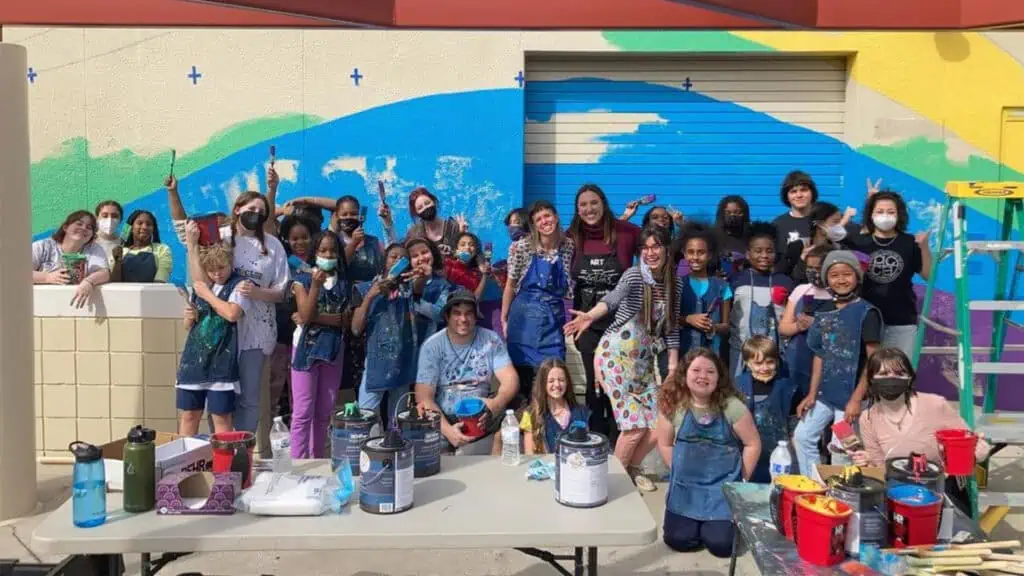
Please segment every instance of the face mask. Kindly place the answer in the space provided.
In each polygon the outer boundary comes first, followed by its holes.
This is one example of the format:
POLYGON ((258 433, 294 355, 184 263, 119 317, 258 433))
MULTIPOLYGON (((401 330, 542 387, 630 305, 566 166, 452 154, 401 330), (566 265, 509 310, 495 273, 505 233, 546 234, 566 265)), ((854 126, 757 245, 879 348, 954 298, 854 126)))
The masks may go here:
POLYGON ((508 232, 510 239, 514 242, 520 239, 526 235, 525 230, 521 226, 510 225, 508 228, 508 232))
POLYGON ((726 215, 723 220, 724 227, 728 232, 739 233, 743 231, 744 220, 741 216, 731 215, 726 215))
POLYGON ((805 268, 805 274, 807 281, 811 284, 816 287, 822 287, 822 284, 820 272, 818 269, 813 269, 805 268))
POLYGON ((107 235, 114 235, 120 224, 120 220, 115 218, 105 218, 98 220, 97 225, 100 232, 107 235))
POLYGON ((845 239, 847 235, 846 227, 836 224, 826 228, 826 237, 833 242, 839 242, 845 239))
POLYGON ((338 221, 339 228, 346 233, 350 234, 358 228, 361 222, 357 219, 347 218, 338 221))
POLYGON ((872 221, 875 227, 879 230, 885 232, 892 231, 896 226, 898 217, 887 214, 877 214, 872 216, 872 221))
POLYGON ((465 251, 460 251, 456 253, 456 256, 462 263, 467 264, 471 261, 472 256, 469 252, 465 251))
POLYGON ((324 258, 318 256, 316 259, 316 266, 325 272, 330 272, 334 270, 337 264, 337 260, 333 258, 324 258))
POLYGON ((261 212, 247 211, 239 214, 239 219, 243 227, 250 231, 257 231, 266 221, 267 215, 261 212))
POLYGON ((437 209, 435 206, 431 206, 424 209, 418 214, 420 218, 426 221, 433 221, 437 216, 437 209))
POLYGON ((890 377, 881 377, 872 379, 870 384, 875 393, 884 400, 889 401, 895 401, 902 397, 910 387, 911 382, 908 378, 890 377))

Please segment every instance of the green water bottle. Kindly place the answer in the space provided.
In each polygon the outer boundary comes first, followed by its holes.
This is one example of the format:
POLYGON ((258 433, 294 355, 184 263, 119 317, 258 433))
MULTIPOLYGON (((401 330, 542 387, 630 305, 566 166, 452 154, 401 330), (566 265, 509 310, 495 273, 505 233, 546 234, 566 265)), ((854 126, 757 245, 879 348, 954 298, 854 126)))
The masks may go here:
POLYGON ((123 453, 124 474, 123 506, 125 511, 133 513, 139 513, 151 510, 155 507, 155 431, 138 425, 129 431, 123 453))

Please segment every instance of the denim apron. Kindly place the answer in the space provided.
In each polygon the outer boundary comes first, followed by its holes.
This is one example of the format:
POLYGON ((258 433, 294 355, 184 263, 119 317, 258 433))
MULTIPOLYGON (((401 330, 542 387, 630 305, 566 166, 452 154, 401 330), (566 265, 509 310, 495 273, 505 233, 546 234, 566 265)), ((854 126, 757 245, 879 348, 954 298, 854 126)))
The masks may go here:
POLYGON ((412 303, 411 318, 415 329, 414 333, 416 345, 418 346, 445 325, 440 313, 445 304, 453 286, 443 277, 435 274, 427 279, 422 294, 417 297, 411 293, 411 288, 407 285, 400 288, 404 294, 408 293, 412 303))
MULTIPOLYGON (((707 313, 714 302, 721 294, 724 283, 722 279, 712 276, 708 276, 708 287, 703 296, 698 297, 692 287, 688 275, 677 280, 683 283, 680 307, 680 322, 684 324, 680 331, 680 348, 679 353, 680 359, 689 350, 693 348, 711 348, 715 339, 714 335, 709 336, 705 333, 685 324, 682 319, 691 314, 700 314, 707 313)), ((718 324, 721 320, 721 300, 716 308, 711 314, 712 322, 718 324)))
POLYGON ((753 271, 749 271, 751 282, 751 294, 749 320, 749 336, 761 335, 766 336, 773 340, 781 351, 782 347, 777 328, 778 322, 774 305, 771 299, 771 295, 773 286, 772 281, 772 274, 768 275, 768 292, 769 296, 767 305, 763 306, 757 303, 753 295, 758 288, 754 287, 753 271))
MULTIPOLYGON (((412 384, 415 380, 417 365, 417 349, 411 316, 410 298, 400 292, 393 300, 386 294, 378 295, 367 311, 368 328, 366 332, 365 383, 368 392, 381 392, 412 384)), ((356 288, 363 299, 372 287, 372 281, 358 284, 356 288)))
POLYGON ((699 423, 691 411, 687 410, 677 433, 673 449, 666 509, 674 514, 698 521, 732 520, 731 512, 723 491, 723 484, 738 481, 742 478, 742 447, 723 414, 717 414, 706 424, 699 423))
POLYGON ((538 366, 547 358, 565 359, 565 338, 562 330, 566 320, 563 300, 568 288, 564 264, 559 256, 553 261, 535 254, 521 283, 518 293, 511 304, 508 317, 507 336, 508 351, 513 365, 538 366))
POLYGON ((378 238, 369 234, 365 235, 363 244, 355 252, 351 261, 347 263, 349 278, 354 282, 362 282, 372 280, 379 272, 383 264, 383 256, 378 238))
MULTIPOLYGON (((227 321, 216 313, 210 304, 193 293, 191 302, 197 311, 197 318, 189 332, 182 353, 177 374, 177 383, 182 384, 205 384, 219 382, 239 382, 238 349, 238 325, 227 321)), ((220 299, 226 302, 236 287, 244 279, 234 272, 216 295, 220 299)))
POLYGON ((737 389, 746 396, 748 408, 752 414, 762 442, 762 450, 751 481, 756 482, 770 482, 769 465, 771 454, 780 440, 789 440, 788 418, 794 391, 794 387, 790 380, 784 376, 778 376, 771 382, 771 391, 765 398, 755 399, 753 378, 751 372, 744 372, 736 381, 737 389))
MULTIPOLYGON (((332 363, 336 361, 344 341, 344 329, 340 327, 315 324, 303 324, 293 355, 292 370, 309 371, 316 362, 332 363)), ((317 314, 340 314, 346 309, 349 298, 349 284, 346 280, 338 278, 335 285, 329 289, 324 286, 320 287, 316 304, 317 314)), ((311 275, 307 271, 296 274, 295 281, 301 283, 309 292, 312 282, 311 275)))
POLYGON ((590 416, 590 411, 586 406, 578 405, 570 410, 569 426, 563 428, 549 411, 544 414, 544 454, 556 454, 558 442, 560 436, 571 427, 572 423, 576 421, 587 422, 590 416))
MULTIPOLYGON (((810 376, 813 356, 807 344, 808 330, 790 337, 785 352, 785 363, 788 368, 789 378, 795 389, 795 394, 798 399, 804 398, 809 390, 810 376)), ((818 303, 814 297, 813 289, 797 301, 794 306, 794 314, 796 318, 802 313, 814 316, 818 303)))
POLYGON ((822 379, 818 393, 818 400, 834 409, 844 410, 857 384, 860 354, 862 346, 861 335, 864 317, 874 307, 861 298, 839 310, 816 313, 814 322, 808 331, 807 342, 810 350, 822 359, 822 379))
POLYGON ((157 270, 157 264, 156 257, 152 250, 134 253, 125 253, 122 260, 122 282, 129 283, 153 283, 157 270))

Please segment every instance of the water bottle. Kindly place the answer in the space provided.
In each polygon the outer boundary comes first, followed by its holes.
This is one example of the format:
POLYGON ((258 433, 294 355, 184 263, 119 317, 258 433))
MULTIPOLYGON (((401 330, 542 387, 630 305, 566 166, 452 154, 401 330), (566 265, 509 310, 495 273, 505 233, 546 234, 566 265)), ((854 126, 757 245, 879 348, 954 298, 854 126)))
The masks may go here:
POLYGON ((520 427, 513 410, 507 409, 505 415, 501 428, 502 442, 502 464, 509 466, 518 466, 520 462, 520 427))
POLYGON ((155 431, 138 425, 132 428, 128 433, 123 455, 124 467, 124 485, 123 506, 125 511, 132 513, 140 513, 148 511, 155 507, 155 492, 156 488, 155 469, 155 431))
POLYGON ((71 443, 68 448, 75 458, 72 492, 73 522, 76 527, 86 528, 102 525, 106 519, 106 485, 104 465, 100 448, 91 444, 77 441, 71 443))
POLYGON ((784 440, 780 440, 778 444, 771 454, 769 463, 770 465, 770 475, 773 481, 777 476, 791 473, 792 465, 792 458, 789 449, 788 442, 784 440))
POLYGON ((273 459, 273 472, 278 474, 291 472, 292 466, 292 461, 290 453, 290 432, 282 417, 277 415, 274 419, 272 428, 270 432, 270 441, 272 449, 273 459))

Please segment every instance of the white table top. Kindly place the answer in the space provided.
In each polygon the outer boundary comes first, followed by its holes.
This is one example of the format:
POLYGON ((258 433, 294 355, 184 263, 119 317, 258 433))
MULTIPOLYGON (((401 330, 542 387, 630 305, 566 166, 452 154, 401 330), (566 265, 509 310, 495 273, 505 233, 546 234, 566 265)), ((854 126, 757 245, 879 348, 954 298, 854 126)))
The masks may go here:
MULTIPOLYGON (((50 515, 33 531, 32 550, 46 554, 101 554, 222 551, 385 549, 442 549, 538 547, 545 548, 589 546, 641 546, 655 541, 658 526, 617 459, 609 457, 609 500, 604 506, 580 510, 558 504, 553 497, 553 481, 527 481, 525 462, 517 467, 502 466, 498 457, 444 457, 440 474, 415 480, 414 508, 395 515, 366 514, 357 505, 358 488, 342 515, 328 514, 318 517, 267 517, 238 513, 228 516, 158 516, 154 511, 133 515, 122 512, 120 492, 107 494, 108 518, 105 524, 92 528, 76 528, 72 522, 72 505, 70 499, 50 515)), ((294 464, 297 472, 329 474, 329 461, 305 461, 294 464)))

